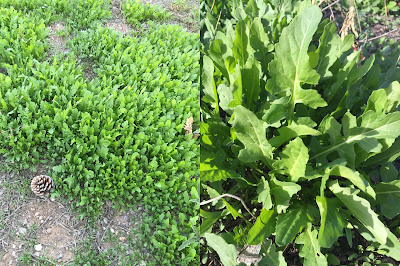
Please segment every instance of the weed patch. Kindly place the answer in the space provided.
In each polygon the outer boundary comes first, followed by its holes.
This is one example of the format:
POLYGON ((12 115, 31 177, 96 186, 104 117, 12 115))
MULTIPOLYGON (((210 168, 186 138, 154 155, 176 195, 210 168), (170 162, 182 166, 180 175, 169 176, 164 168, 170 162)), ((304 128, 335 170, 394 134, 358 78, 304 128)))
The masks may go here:
MULTIPOLYGON (((184 126, 188 118, 193 117, 195 124, 199 124, 200 114, 198 109, 199 87, 199 35, 185 32, 180 26, 149 24, 149 32, 137 38, 127 36, 124 38, 109 28, 102 28, 100 23, 110 16, 110 1, 38 1, 1 1, 0 10, 1 15, 0 68, 6 70, 0 74, 0 153, 6 160, 8 170, 18 170, 32 168, 40 163, 46 163, 49 167, 49 172, 56 184, 52 198, 67 197, 72 201, 81 219, 88 218, 93 228, 105 202, 112 201, 114 208, 131 209, 138 204, 142 205, 146 215, 135 233, 142 239, 139 250, 146 248, 146 252, 131 253, 149 265, 191 265, 198 260, 197 243, 193 243, 178 251, 178 247, 193 235, 192 227, 198 224, 198 207, 192 199, 197 199, 199 144, 192 134, 187 135, 184 126), (73 52, 66 55, 55 55, 45 59, 50 45, 45 41, 49 34, 45 26, 55 21, 50 16, 57 16, 66 23, 60 34, 70 36, 69 47, 73 52), (83 74, 85 69, 90 69, 98 76, 88 82, 83 74), (85 63, 84 69, 77 62, 76 56, 85 63), (42 10, 47 5, 49 9, 42 10)), ((106 265, 118 255, 97 251, 90 244, 84 245, 80 254, 75 257, 75 264, 90 263, 97 265, 106 265)), ((165 15, 149 7, 142 18, 134 18, 139 21, 151 14, 158 19, 165 15)), ((20 263, 32 263, 24 252, 20 263)), ((29 187, 26 180, 21 193, 29 187)), ((120 258, 130 265, 129 258, 120 258)))

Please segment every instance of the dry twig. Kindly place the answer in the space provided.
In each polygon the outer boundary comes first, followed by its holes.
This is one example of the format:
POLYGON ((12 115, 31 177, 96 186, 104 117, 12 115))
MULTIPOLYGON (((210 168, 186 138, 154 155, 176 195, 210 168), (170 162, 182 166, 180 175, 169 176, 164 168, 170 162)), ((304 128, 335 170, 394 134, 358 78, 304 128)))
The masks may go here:
POLYGON ((213 38, 213 42, 214 42, 216 34, 218 24, 219 24, 220 19, 222 11, 223 10, 221 10, 216 24, 213 38))
POLYGON ((321 10, 322 12, 334 5, 338 3, 340 0, 336 0, 336 1, 325 7, 321 10))
POLYGON ((255 220, 256 218, 249 210, 242 199, 240 197, 230 194, 224 194, 222 195, 221 195, 212 199, 205 201, 200 203, 200 206, 203 205, 210 203, 214 201, 222 198, 227 196, 235 199, 239 200, 250 215, 251 215, 255 220))

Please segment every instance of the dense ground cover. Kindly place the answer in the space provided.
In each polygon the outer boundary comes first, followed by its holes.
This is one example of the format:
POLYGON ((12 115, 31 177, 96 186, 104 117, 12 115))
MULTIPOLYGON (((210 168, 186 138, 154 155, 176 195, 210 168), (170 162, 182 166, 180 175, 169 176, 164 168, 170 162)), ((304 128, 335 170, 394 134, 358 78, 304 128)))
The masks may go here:
MULTIPOLYGON (((184 126, 188 118, 193 117, 195 125, 199 123, 199 34, 188 33, 179 26, 158 23, 159 15, 150 16, 153 9, 146 9, 144 16, 132 18, 133 14, 137 14, 146 7, 137 1, 126 1, 122 6, 122 13, 128 16, 127 21, 134 23, 148 23, 146 31, 135 37, 124 35, 109 28, 104 28, 101 23, 111 16, 111 1, 60 1, 56 0, 14 1, 1 0, 0 5, 0 100, 1 104, 0 125, 0 152, 5 160, 4 170, 34 169, 39 163, 48 165, 48 175, 52 176, 57 186, 51 197, 66 197, 72 200, 81 219, 88 218, 92 226, 99 215, 105 202, 110 200, 116 209, 136 209, 139 204, 145 213, 144 217, 135 233, 148 252, 144 259, 137 252, 116 261, 128 266, 143 259, 149 265, 191 265, 198 263, 197 242, 188 243, 178 250, 183 243, 194 235, 193 228, 198 224, 198 174, 199 144, 192 134, 187 135, 184 126), (61 33, 70 37, 68 46, 73 53, 49 55, 48 30, 45 26, 60 19, 65 22, 65 30, 61 33), (90 60, 92 70, 97 76, 92 80, 85 78, 82 68, 77 62, 85 59, 90 60), (152 23, 147 18, 157 20, 152 23)), ((103 255, 96 258, 98 251, 88 251, 88 256, 76 256, 75 264, 108 265, 112 262, 103 255)))
MULTIPOLYGON (((339 12, 329 11, 328 2, 310 1, 240 1, 203 1, 202 10, 201 41, 202 45, 201 130, 201 215, 200 237, 202 263, 209 265, 247 265, 237 259, 250 246, 258 246, 258 252, 248 259, 261 265, 375 265, 385 262, 389 265, 397 265, 400 258, 399 226, 400 218, 398 209, 400 186, 395 160, 399 156, 400 114, 398 110, 400 90, 400 67, 398 63, 398 46, 385 43, 385 51, 372 55, 371 31, 363 25, 363 31, 358 27, 356 10, 351 2, 341 1, 339 12), (340 20, 333 15, 344 13, 340 20), (359 47, 354 43, 359 36, 359 47)), ((384 6, 379 3, 377 11, 381 11, 384 6)))

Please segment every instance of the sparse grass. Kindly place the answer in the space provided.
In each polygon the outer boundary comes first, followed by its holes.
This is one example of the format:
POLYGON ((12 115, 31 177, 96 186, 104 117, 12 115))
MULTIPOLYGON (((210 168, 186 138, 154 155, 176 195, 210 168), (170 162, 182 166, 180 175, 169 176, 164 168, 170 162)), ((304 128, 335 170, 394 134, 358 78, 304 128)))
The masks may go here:
POLYGON ((176 10, 185 11, 190 8, 187 4, 186 0, 176 0, 172 3, 171 4, 171 8, 172 10, 176 10))

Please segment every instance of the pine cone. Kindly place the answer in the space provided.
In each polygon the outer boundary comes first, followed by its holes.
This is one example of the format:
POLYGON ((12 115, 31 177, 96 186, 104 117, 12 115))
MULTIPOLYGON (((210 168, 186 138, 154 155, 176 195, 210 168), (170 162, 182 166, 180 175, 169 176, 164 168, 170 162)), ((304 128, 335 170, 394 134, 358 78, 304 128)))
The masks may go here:
POLYGON ((46 175, 42 175, 34 177, 31 183, 31 190, 38 196, 43 196, 45 192, 51 192, 51 191, 54 186, 54 182, 51 177, 50 177, 46 175))

